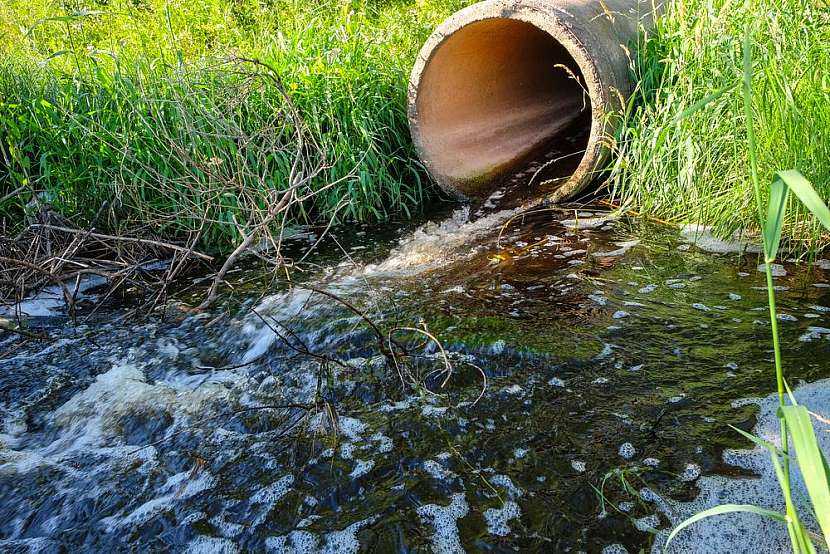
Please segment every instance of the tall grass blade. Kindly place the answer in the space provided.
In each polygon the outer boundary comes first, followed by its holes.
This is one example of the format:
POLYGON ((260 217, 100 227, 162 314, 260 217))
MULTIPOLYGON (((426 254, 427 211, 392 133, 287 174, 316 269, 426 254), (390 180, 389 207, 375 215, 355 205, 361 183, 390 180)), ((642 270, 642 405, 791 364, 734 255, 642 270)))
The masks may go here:
MULTIPOLYGON (((778 449, 775 445, 740 429, 733 427, 737 432, 757 445, 766 449, 770 453, 771 459, 775 473, 785 499, 789 506, 790 500, 789 479, 787 474, 781 464, 781 457, 783 454, 785 461, 787 458, 787 454, 778 449)), ((796 513, 794 519, 798 519, 796 513)))
POLYGON ((724 504, 703 511, 696 514, 678 525, 670 534, 664 547, 664 552, 666 552, 669 545, 679 532, 691 525, 699 521, 709 517, 733 513, 751 513, 786 523, 787 521, 784 515, 774 511, 752 505, 740 504, 724 504))
POLYGON ((764 238, 765 258, 766 263, 771 263, 776 257, 780 242, 785 213, 786 212, 788 193, 788 188, 782 179, 775 179, 772 184, 770 192, 770 198, 767 217, 763 231, 764 238))
POLYGON ((826 229, 830 230, 830 211, 809 180, 804 177, 798 170, 788 170, 776 172, 776 180, 782 181, 800 200, 804 205, 819 221, 826 229))
POLYGON ((830 549, 830 469, 817 441, 809 413, 804 406, 785 406, 780 409, 780 414, 786 421, 793 440, 793 445, 798 456, 799 466, 819 524, 822 530, 828 549, 830 549))
POLYGON ((785 501, 787 514, 786 519, 788 532, 795 554, 802 552, 809 553, 815 552, 809 533, 801 521, 792 501, 788 462, 788 454, 771 443, 733 426, 734 430, 757 445, 768 450, 775 473, 785 501), (784 461, 782 466, 782 456, 784 461))

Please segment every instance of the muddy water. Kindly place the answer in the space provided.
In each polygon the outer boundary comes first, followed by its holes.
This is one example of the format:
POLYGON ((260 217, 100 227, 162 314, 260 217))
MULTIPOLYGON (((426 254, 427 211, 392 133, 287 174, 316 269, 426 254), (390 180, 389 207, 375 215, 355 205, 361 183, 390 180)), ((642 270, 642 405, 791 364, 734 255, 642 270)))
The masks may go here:
MULTIPOLYGON (((327 241, 291 285, 275 281, 263 298, 255 270, 244 274, 225 303, 207 314, 171 307, 164 321, 133 319, 115 307, 79 325, 59 319, 36 320, 59 339, 49 344, 21 344, 19 337, 0 337, 0 403, 3 415, 0 457, 0 550, 15 552, 152 551, 168 552, 457 552, 461 551, 632 552, 652 548, 656 531, 669 527, 678 510, 697 497, 703 479, 712 498, 751 471, 724 462, 723 449, 747 447, 727 425, 752 429, 759 408, 735 400, 766 395, 774 388, 763 282, 756 254, 712 254, 685 243, 675 230, 636 221, 608 221, 599 210, 549 211, 516 218, 502 211, 470 224, 464 211, 414 230, 373 229, 327 241), (410 355, 389 356, 389 331, 410 355), (424 329, 441 341, 442 349, 403 327, 424 329), (341 302, 305 287, 335 294, 341 302)), ((829 273, 789 263, 777 280, 787 360, 792 383, 828 378, 829 273)))

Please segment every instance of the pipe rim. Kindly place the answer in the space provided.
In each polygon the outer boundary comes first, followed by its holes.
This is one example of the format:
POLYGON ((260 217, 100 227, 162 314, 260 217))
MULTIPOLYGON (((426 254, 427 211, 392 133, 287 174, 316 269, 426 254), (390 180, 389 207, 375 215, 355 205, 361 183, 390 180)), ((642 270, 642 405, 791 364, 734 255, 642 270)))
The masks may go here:
POLYGON ((584 43, 580 42, 573 29, 577 22, 567 11, 546 3, 529 0, 486 0, 458 11, 440 24, 424 43, 417 57, 411 73, 409 83, 407 112, 410 130, 417 154, 432 177, 446 191, 463 200, 472 199, 456 187, 454 183, 440 175, 433 173, 418 123, 417 101, 421 79, 434 54, 453 34, 474 23, 495 19, 509 19, 525 22, 544 32, 560 44, 571 56, 581 72, 591 105, 591 128, 583 156, 570 178, 547 197, 534 199, 537 203, 544 200, 556 202, 580 192, 592 180, 594 173, 603 157, 602 138, 605 131, 605 107, 608 102, 608 93, 602 79, 602 74, 584 43))

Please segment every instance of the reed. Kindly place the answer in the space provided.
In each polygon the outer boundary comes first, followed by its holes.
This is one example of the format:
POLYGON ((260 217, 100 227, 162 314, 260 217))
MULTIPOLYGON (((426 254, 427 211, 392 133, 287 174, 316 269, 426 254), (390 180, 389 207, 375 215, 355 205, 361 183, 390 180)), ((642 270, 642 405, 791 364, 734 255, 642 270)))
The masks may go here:
MULTIPOLYGON (((782 167, 798 168, 809 178, 823 198, 830 196, 830 86, 830 16, 825 3, 812 0, 775 0, 736 2, 729 0, 685 0, 666 3, 666 13, 632 53, 632 63, 639 85, 621 118, 621 129, 611 140, 616 155, 609 169, 609 187, 616 202, 668 222, 709 224, 725 236, 739 229, 758 230, 755 196, 747 150, 747 127, 743 104, 741 43, 746 23, 753 22, 755 89, 752 99, 758 171, 765 176, 782 167)), ((782 230, 792 252, 803 253, 828 245, 830 236, 796 201, 791 201, 782 230)), ((768 191, 760 190, 761 201, 767 201, 768 191)))
POLYGON ((751 179, 762 235, 772 341, 774 349, 775 374, 779 403, 780 447, 738 429, 739 433, 769 452, 781 489, 785 504, 785 514, 753 505, 721 505, 701 512, 678 525, 668 537, 666 549, 677 534, 690 525, 706 517, 739 512, 748 512, 779 521, 786 525, 794 554, 811 554, 816 552, 812 535, 803 523, 794 503, 791 482, 791 443, 797 454, 798 467, 804 479, 812 510, 822 532, 826 547, 830 550, 830 469, 817 441, 810 414, 805 407, 799 405, 787 386, 781 356, 782 345, 779 337, 772 266, 777 258, 790 195, 825 229, 830 230, 830 211, 811 183, 797 170, 780 171, 773 174, 771 186, 765 191, 761 185, 758 161, 759 155, 755 134, 754 76, 752 33, 748 25, 743 46, 742 91, 751 179), (767 209, 763 208, 763 197, 769 197, 767 209))

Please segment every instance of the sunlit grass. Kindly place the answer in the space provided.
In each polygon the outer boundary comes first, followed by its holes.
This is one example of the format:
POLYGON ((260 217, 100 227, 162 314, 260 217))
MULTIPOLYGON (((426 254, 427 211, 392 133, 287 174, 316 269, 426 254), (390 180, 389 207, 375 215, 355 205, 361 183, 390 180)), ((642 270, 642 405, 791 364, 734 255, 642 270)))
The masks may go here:
MULTIPOLYGON (((825 200, 830 194, 830 63, 830 12, 818 2, 797 0, 735 2, 730 0, 684 0, 667 4, 667 13, 646 37, 633 64, 640 82, 615 143, 615 161, 610 174, 610 188, 616 200, 645 214, 676 222, 703 222, 726 234, 740 228, 758 229, 756 207, 751 179, 741 85, 743 32, 747 23, 753 22, 755 92, 752 103, 760 174, 768 175, 780 168, 794 168, 803 172, 825 200), (696 109, 705 102, 706 109, 696 109)), ((782 231, 792 247, 801 251, 828 244, 828 238, 804 208, 793 202, 782 231)))
POLYGON ((145 226, 172 239, 202 228, 201 248, 223 250, 235 243, 268 192, 285 187, 297 140, 283 98, 267 78, 250 79, 257 68, 227 61, 237 57, 258 58, 274 68, 301 114, 308 140, 303 155, 326 169, 310 184, 313 189, 344 179, 294 210, 288 223, 325 220, 372 221, 419 210, 432 192, 412 149, 406 118, 406 88, 412 59, 432 27, 462 2, 350 2, 337 0, 309 3, 292 0, 225 2, 112 1, 85 8, 43 1, 13 1, 0 7, 4 33, 0 33, 0 155, 0 198, 24 186, 24 193, 0 203, 0 215, 13 224, 22 221, 23 207, 36 194, 81 226, 90 223, 111 228, 145 226))
POLYGON ((736 513, 750 513, 777 521, 786 526, 793 554, 815 554, 814 537, 804 524, 793 497, 791 444, 797 454, 797 466, 803 476, 812 511, 821 529, 825 545, 830 549, 830 468, 816 438, 811 416, 806 408, 799 405, 786 383, 782 357, 782 345, 779 333, 772 265, 776 261, 789 200, 806 210, 807 217, 814 218, 817 224, 830 232, 830 211, 813 186, 798 170, 775 171, 768 191, 762 185, 758 163, 759 154, 755 125, 755 66, 753 62, 753 24, 747 24, 743 46, 743 65, 741 95, 743 102, 751 182, 763 247, 772 343, 774 352, 775 377, 779 407, 778 413, 781 447, 738 429, 734 430, 769 452, 785 504, 785 513, 780 513, 760 506, 725 504, 702 511, 679 524, 668 537, 666 547, 685 528, 705 518, 736 513), (769 199, 766 211, 762 199, 766 195, 769 199))

